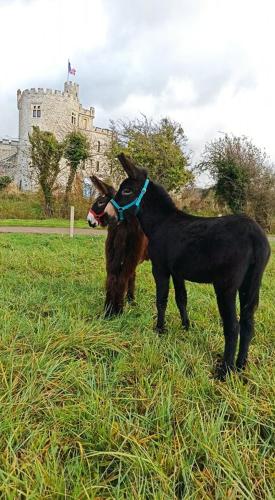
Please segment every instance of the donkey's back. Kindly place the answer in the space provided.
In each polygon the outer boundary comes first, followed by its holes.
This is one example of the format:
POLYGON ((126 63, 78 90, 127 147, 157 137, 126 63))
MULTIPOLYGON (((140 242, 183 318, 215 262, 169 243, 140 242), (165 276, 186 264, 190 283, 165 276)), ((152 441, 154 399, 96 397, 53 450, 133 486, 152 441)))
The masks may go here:
POLYGON ((266 235, 260 226, 253 220, 246 216, 240 215, 217 217, 194 217, 179 211, 172 215, 165 227, 161 226, 150 241, 150 251, 155 260, 168 262, 169 272, 181 274, 183 278, 191 281, 209 283, 218 283, 224 279, 228 281, 234 279, 237 290, 248 268, 261 260, 264 268, 270 254, 270 247, 266 235))

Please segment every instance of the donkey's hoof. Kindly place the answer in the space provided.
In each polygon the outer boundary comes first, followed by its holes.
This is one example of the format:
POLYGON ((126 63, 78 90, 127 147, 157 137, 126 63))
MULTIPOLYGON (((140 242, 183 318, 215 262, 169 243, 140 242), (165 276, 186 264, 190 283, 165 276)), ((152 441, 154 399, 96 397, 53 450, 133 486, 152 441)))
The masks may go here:
POLYGON ((227 375, 235 371, 234 367, 229 366, 222 362, 221 365, 219 362, 217 365, 215 370, 214 377, 215 379, 220 381, 223 382, 226 380, 227 375))
POLYGON ((163 334, 167 333, 167 328, 164 326, 160 326, 156 325, 154 328, 154 329, 159 335, 163 335, 163 334))
POLYGON ((226 376, 227 372, 225 371, 220 367, 215 369, 214 376, 215 380, 222 381, 220 382, 225 382, 226 378, 226 376))
POLYGON ((137 306, 137 304, 136 300, 132 297, 127 297, 127 300, 128 304, 134 307, 135 306, 137 306))
POLYGON ((115 314, 111 312, 107 311, 106 310, 103 314, 103 318, 106 320, 109 320, 115 317, 115 314))
POLYGON ((236 368, 237 372, 240 372, 244 371, 245 368, 247 363, 247 360, 239 361, 237 358, 236 364, 236 368))
POLYGON ((112 319, 122 314, 123 310, 122 309, 116 310, 112 308, 106 308, 104 311, 104 319, 108 319, 106 320, 112 319))
POLYGON ((188 331, 190 327, 190 322, 191 321, 187 320, 183 322, 182 321, 182 326, 185 331, 188 331))

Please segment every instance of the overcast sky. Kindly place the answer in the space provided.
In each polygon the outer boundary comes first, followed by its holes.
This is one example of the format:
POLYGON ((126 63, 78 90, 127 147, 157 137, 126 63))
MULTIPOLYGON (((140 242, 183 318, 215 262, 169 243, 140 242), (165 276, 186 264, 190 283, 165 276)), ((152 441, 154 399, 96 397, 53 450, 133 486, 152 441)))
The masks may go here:
POLYGON ((109 119, 135 117, 141 112, 157 119, 166 115, 181 122, 196 158, 198 157, 205 143, 225 132, 248 136, 275 160, 275 28, 275 0, 22 0, 0 0, 0 137, 18 137, 18 114, 16 106, 16 90, 34 87, 63 88, 66 75, 68 57, 77 71, 75 79, 80 85, 80 98, 84 106, 96 106, 96 126, 108 126, 109 119))

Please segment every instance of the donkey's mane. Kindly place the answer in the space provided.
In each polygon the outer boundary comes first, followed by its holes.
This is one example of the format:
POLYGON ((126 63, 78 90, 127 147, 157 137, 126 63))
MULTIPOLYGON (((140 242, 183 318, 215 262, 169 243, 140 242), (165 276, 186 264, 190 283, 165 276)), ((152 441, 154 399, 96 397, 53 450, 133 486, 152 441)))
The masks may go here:
POLYGON ((156 205, 160 206, 166 211, 177 211, 177 207, 168 193, 162 186, 154 182, 151 183, 152 188, 151 192, 153 196, 154 200, 156 200, 156 205))

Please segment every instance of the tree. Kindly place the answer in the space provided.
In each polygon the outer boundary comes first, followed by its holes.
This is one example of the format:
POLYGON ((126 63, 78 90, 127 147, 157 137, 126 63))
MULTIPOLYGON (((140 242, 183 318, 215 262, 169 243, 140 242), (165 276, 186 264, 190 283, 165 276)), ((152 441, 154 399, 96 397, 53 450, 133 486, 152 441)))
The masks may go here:
POLYGON ((163 118, 159 122, 155 122, 144 115, 142 117, 131 121, 123 121, 111 122, 111 128, 113 132, 113 139, 110 149, 107 154, 110 161, 113 176, 117 177, 117 181, 121 181, 121 170, 116 160, 117 154, 123 152, 132 157, 137 164, 147 169, 150 177, 161 184, 169 191, 179 191, 184 185, 193 180, 193 174, 187 168, 189 162, 189 158, 186 149, 187 140, 182 127, 179 123, 173 121, 168 118, 163 118))
POLYGON ((4 190, 12 181, 12 180, 13 179, 8 176, 0 176, 0 191, 4 190))
POLYGON ((60 161, 62 157, 64 149, 64 144, 58 141, 52 132, 42 131, 37 127, 33 127, 33 132, 29 136, 30 146, 31 144, 30 153, 31 162, 30 166, 34 171, 44 196, 45 204, 44 210, 46 216, 51 217, 53 214, 53 193, 58 174, 60 173, 60 161))
POLYGON ((202 160, 198 167, 201 172, 209 172, 215 182, 214 188, 216 196, 220 201, 227 205, 233 213, 247 213, 251 215, 264 227, 268 229, 270 224, 270 220, 272 213, 272 200, 274 196, 275 176, 266 154, 258 148, 246 137, 230 136, 226 133, 224 136, 207 144, 203 153, 202 160))
POLYGON ((69 196, 71 192, 76 173, 81 161, 85 161, 90 155, 90 146, 87 137, 80 132, 74 131, 67 135, 65 142, 65 147, 64 156, 67 160, 69 165, 69 174, 66 186, 65 193, 65 205, 67 205, 69 200, 69 196))

